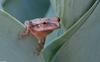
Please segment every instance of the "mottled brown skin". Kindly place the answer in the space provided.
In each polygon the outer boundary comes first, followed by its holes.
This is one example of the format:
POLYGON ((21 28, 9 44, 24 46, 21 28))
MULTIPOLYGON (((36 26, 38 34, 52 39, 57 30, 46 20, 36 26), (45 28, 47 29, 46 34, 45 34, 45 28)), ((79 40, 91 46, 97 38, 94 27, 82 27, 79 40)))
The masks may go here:
POLYGON ((59 25, 60 19, 57 17, 53 17, 51 18, 40 18, 29 21, 26 21, 25 24, 26 29, 25 32, 21 33, 21 36, 26 36, 30 33, 38 39, 38 44, 36 50, 39 52, 44 48, 45 40, 48 34, 49 34, 54 30, 59 28, 61 26, 59 25))

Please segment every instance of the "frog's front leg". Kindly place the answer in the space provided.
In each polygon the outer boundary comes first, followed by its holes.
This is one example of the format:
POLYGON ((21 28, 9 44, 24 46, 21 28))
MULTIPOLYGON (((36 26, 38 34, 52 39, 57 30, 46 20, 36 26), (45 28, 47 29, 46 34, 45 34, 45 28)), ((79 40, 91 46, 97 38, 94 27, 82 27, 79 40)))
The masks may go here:
POLYGON ((29 35, 29 31, 30 32, 28 27, 27 26, 25 32, 22 32, 21 34, 22 39, 23 38, 29 35))
POLYGON ((45 42, 45 38, 41 38, 43 39, 39 39, 37 47, 36 46, 37 53, 40 53, 41 51, 44 47, 45 42))

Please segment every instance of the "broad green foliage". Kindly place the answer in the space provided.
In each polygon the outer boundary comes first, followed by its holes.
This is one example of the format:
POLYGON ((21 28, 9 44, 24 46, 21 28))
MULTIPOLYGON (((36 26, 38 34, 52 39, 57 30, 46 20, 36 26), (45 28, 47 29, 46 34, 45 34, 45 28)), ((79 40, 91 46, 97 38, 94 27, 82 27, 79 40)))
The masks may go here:
POLYGON ((100 34, 100 1, 98 0, 96 0, 96 1, 90 9, 93 8, 94 5, 95 9, 93 11, 84 23, 77 31, 78 32, 74 33, 72 37, 67 41, 65 43, 59 50, 53 58, 52 62, 67 62, 65 61, 70 62, 100 62, 100 58, 99 60, 100 54, 100 47, 99 49, 100 45, 100 40, 99 36, 100 38, 99 32, 100 34))
MULTIPOLYGON (((86 12, 82 15, 76 23, 75 23, 68 29, 60 36, 53 41, 55 42, 53 42, 48 46, 46 46, 48 47, 44 49, 44 57, 47 62, 51 61, 51 59, 55 59, 53 57, 55 56, 58 51, 59 53, 59 48, 66 42, 67 45, 69 42, 69 40, 74 33, 75 35, 75 33, 87 20, 87 19, 92 13, 98 4, 99 2, 99 0, 97 0, 86 12)), ((66 30, 67 26, 66 28, 67 24, 64 25, 63 22, 65 23, 66 21, 66 23, 69 22, 65 19, 66 20, 62 20, 62 24, 63 24, 66 30)), ((59 6, 61 2, 59 2, 59 5, 57 1, 60 1, 58 0, 56 1, 55 2, 56 6, 58 4, 59 6)), ((67 14, 67 12, 63 13, 66 14, 67 14)), ((70 24, 72 22, 73 23, 71 20, 70 24)), ((62 5, 62 4, 61 3, 61 5, 62 5)), ((59 11, 59 10, 58 9, 58 11, 59 11)), ((64 17, 65 17, 65 16, 64 15, 64 17)), ((72 17, 73 19, 73 16, 72 17)), ((75 20, 74 19, 74 21, 75 21, 75 20)), ((59 59, 60 59, 60 58, 59 57, 59 59)), ((66 62, 66 61, 65 60, 65 62, 66 62)))
POLYGON ((37 0, 0 0, 0 61, 15 62, 100 62, 100 44, 100 34, 99 36, 100 30, 100 0, 51 0, 51 7, 48 0, 41 0, 43 1, 37 0), (55 16, 55 15, 60 17, 61 19, 61 28, 55 31, 47 37, 45 47, 42 51, 40 56, 35 56, 37 55, 33 54, 34 48, 36 47, 37 41, 35 38, 30 35, 30 36, 24 39, 21 39, 19 35, 20 33, 24 31, 24 27, 22 23, 20 22, 22 22, 28 19, 28 20, 31 19, 38 17, 44 17, 42 16, 48 17, 55 16), (47 11, 47 9, 48 10, 48 14, 47 11), (48 7, 50 6, 50 8, 48 7), (49 11, 48 9, 49 8, 49 11))
POLYGON ((0 10, 0 61, 15 62, 26 62, 30 61, 31 62, 36 61, 34 62, 39 62, 40 60, 39 61, 40 58, 34 55, 33 52, 34 51, 33 48, 34 47, 36 46, 36 40, 34 37, 33 40, 31 36, 29 39, 29 37, 25 39, 21 39, 19 36, 19 32, 20 34, 24 29, 23 25, 19 22, 17 21, 19 20, 17 20, 5 12, 6 11, 0 10))

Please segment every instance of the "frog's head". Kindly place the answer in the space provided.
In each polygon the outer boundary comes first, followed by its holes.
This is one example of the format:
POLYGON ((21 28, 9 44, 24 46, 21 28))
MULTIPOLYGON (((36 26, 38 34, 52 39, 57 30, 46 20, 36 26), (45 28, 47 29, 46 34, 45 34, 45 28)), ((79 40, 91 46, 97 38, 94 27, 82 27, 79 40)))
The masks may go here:
POLYGON ((60 28, 60 24, 59 24, 60 22, 60 18, 58 17, 53 17, 51 18, 39 18, 28 21, 25 22, 25 25, 28 26, 29 26, 33 29, 37 31, 52 31, 56 29, 60 28))

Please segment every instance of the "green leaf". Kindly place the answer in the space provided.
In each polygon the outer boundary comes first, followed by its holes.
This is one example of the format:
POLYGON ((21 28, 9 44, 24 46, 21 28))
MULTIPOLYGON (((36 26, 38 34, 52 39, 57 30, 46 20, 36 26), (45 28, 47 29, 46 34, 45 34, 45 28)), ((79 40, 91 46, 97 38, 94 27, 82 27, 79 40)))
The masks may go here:
MULTIPOLYGON (((27 61, 25 62, 31 61, 29 62, 33 61, 31 62, 36 61, 34 62, 45 61, 39 57, 43 57, 42 56, 38 57, 40 56, 35 56, 33 53, 35 50, 32 49, 36 47, 36 44, 37 40, 33 38, 35 37, 31 37, 31 40, 30 38, 24 39, 19 39, 19 34, 24 31, 24 29, 23 24, 18 21, 20 20, 18 20, 13 17, 14 15, 17 19, 17 16, 19 19, 21 15, 22 18, 23 19, 27 17, 25 16, 28 16, 27 18, 30 17, 26 14, 26 15, 22 15, 24 14, 25 14, 23 10, 22 14, 20 13, 21 12, 17 10, 20 9, 22 12, 22 9, 23 7, 15 7, 18 6, 18 2, 22 1, 21 0, 19 1, 17 0, 17 2, 15 1, 10 1, 12 0, 7 1, 1 0, 0 3, 1 3, 0 6, 1 7, 0 14, 0 30, 1 28, 0 35, 1 33, 0 37, 1 35, 0 42, 0 48, 1 46, 0 50, 1 50, 0 54, 0 58, 2 58, 1 60, 9 61, 12 62, 16 62, 14 61, 19 62, 23 62, 27 61), (3 11, 5 10, 8 12, 3 11), (11 15, 9 15, 10 13, 11 15), (11 16, 12 14, 13 16, 11 16), (16 11, 13 11, 14 10, 16 11), (5 39, 7 40, 4 40, 5 39), (23 60, 24 59, 26 60, 23 60)), ((25 3, 22 2, 24 7, 25 4, 25 3)), ((32 17, 35 17, 31 15, 29 15, 32 17)), ((39 13, 36 14, 39 15, 39 13)), ((22 20, 20 18, 21 22, 22 20)), ((34 10, 33 12, 35 12, 34 10)), ((38 12, 37 10, 36 12, 38 12)), ((41 15, 43 15, 42 13, 41 15)))
POLYGON ((32 36, 24 39, 22 37, 21 39, 19 34, 24 31, 24 29, 23 24, 22 24, 17 20, 13 17, 5 12, 6 11, 0 10, 0 61, 15 62, 41 62, 41 60, 40 56, 35 55, 33 52, 35 51, 34 49, 37 43, 37 40, 34 38, 32 36))
MULTIPOLYGON (((64 26, 66 31, 60 36, 53 41, 50 45, 45 48, 43 52, 45 60, 47 61, 45 62, 52 62, 50 61, 57 62, 63 62, 61 61, 66 62, 67 60, 69 61, 67 62, 70 62, 70 60, 68 60, 69 58, 72 59, 68 56, 67 58, 65 55, 66 54, 69 54, 66 52, 68 51, 63 48, 65 48, 67 48, 65 47, 70 48, 70 46, 67 47, 67 45, 69 45, 70 41, 70 38, 73 37, 73 36, 78 30, 82 25, 83 27, 83 24, 85 24, 87 20, 91 15, 92 13, 99 3, 99 0, 96 0, 95 3, 92 4, 90 8, 86 11, 87 10, 82 9, 87 12, 84 13, 84 15, 83 12, 78 13, 83 15, 80 17, 79 15, 80 18, 76 21, 77 20, 73 20, 74 18, 72 15, 71 17, 70 14, 67 14, 69 12, 70 13, 70 11, 67 12, 66 10, 63 14, 64 16, 61 17, 62 19, 62 26, 64 26), (68 17, 65 15, 66 14, 69 15, 70 18, 72 17, 72 20, 74 21, 67 20, 65 19, 64 21, 63 17, 67 17, 66 18, 68 17), (65 46, 62 48, 61 48, 64 43, 66 43, 66 46, 65 46), (71 26, 69 25, 73 25, 72 26, 68 28, 67 26, 71 26), (68 25, 66 24, 68 21, 69 24, 68 25), (70 23, 74 23, 74 24, 70 24, 70 23), (59 52, 64 52, 62 53, 61 53, 59 52), (62 56, 64 57, 60 57, 61 56, 62 56), (60 59, 62 58, 62 60, 60 59), (64 54, 63 53, 64 53, 66 53, 64 54)), ((52 0, 53 2, 54 4, 55 2, 54 7, 58 9, 60 9, 55 11, 62 12, 63 12, 62 9, 67 9, 65 8, 67 3, 69 2, 69 0, 65 1, 66 0, 62 0, 65 2, 61 3, 63 2, 59 0, 52 0), (63 8, 59 7, 61 6, 64 5, 65 7, 61 7, 63 8)), ((80 6, 84 7, 86 6, 81 5, 81 1, 82 3, 83 1, 82 0, 80 1, 76 1, 79 2, 80 2, 79 6, 80 4, 80 6)), ((63 15, 61 14, 63 13, 59 13, 58 12, 59 16, 63 15)), ((76 12, 72 14, 77 15, 77 12, 76 14, 77 10, 76 12)), ((82 10, 81 8, 77 11, 82 10)), ((73 5, 72 7, 76 5, 78 4, 73 5)), ((69 10, 72 10, 72 9, 69 8, 69 10)), ((81 39, 84 40, 84 39, 85 38, 81 39)), ((73 42, 75 42, 74 39, 73 42)), ((85 0, 84 3, 86 2, 85 0)), ((70 2, 72 2, 71 0, 70 2)), ((73 2, 72 4, 74 4, 73 2)), ((78 6, 77 8, 79 8, 78 6)), ((83 34, 82 32, 81 34, 83 34)), ((77 58, 76 60, 78 60, 77 58)), ((75 60, 72 61, 73 62, 75 60)), ((74 8, 73 9, 74 11, 74 8)), ((77 16, 76 17, 77 19, 77 16)))
POLYGON ((100 58, 99 60, 100 54, 100 47, 99 49, 100 45, 100 40, 99 36, 100 38, 99 32, 100 34, 100 1, 98 0, 96 0, 96 1, 91 8, 93 8, 93 6, 97 7, 95 9, 91 14, 86 21, 77 31, 69 40, 65 42, 65 43, 59 50, 53 58, 52 62, 100 62, 100 58))

